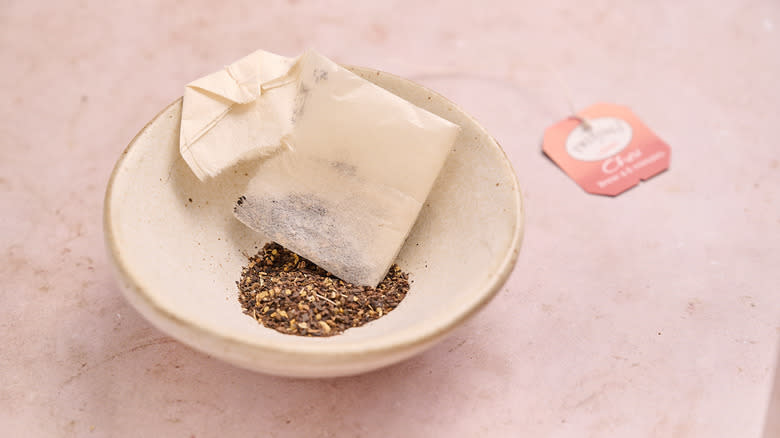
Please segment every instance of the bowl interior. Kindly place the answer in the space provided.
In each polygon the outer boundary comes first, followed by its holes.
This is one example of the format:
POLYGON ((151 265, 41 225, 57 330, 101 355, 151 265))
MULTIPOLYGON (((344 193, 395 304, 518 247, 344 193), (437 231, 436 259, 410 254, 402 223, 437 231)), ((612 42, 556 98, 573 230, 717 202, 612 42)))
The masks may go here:
POLYGON ((241 312, 235 284, 248 255, 253 255, 267 240, 244 226, 232 216, 232 205, 244 189, 255 164, 243 163, 209 181, 200 183, 177 153, 181 101, 174 102, 144 128, 125 151, 113 174, 107 193, 105 222, 108 247, 133 302, 142 301, 154 310, 142 312, 160 326, 162 319, 209 334, 228 343, 305 355, 312 354, 379 351, 425 339, 447 331, 490 299, 511 271, 519 246, 522 227, 522 208, 516 178, 501 148, 473 119, 443 97, 409 81, 370 69, 352 68, 356 73, 416 104, 460 125, 462 131, 397 261, 413 281, 409 294, 396 310, 373 322, 329 338, 306 338, 281 334, 262 326, 241 312))

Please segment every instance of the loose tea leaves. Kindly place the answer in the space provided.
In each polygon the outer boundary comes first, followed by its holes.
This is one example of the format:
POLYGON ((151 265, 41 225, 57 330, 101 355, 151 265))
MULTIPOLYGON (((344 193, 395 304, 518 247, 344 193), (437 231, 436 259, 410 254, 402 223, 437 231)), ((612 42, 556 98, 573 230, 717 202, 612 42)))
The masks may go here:
POLYGON ((249 259, 248 265, 243 268, 241 278, 237 283, 239 291, 239 300, 246 314, 252 317, 265 326, 286 334, 305 336, 330 336, 338 334, 351 327, 357 327, 381 317, 396 308, 406 295, 409 289, 408 275, 396 265, 392 266, 384 279, 374 288, 366 286, 356 286, 341 280, 309 261, 275 243, 268 243, 254 256, 249 259))

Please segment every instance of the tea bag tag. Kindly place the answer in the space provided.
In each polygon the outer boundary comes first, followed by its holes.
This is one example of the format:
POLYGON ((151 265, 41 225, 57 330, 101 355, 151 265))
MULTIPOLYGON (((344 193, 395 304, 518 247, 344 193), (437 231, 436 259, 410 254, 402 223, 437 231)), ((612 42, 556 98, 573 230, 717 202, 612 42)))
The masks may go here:
POLYGON ((554 124, 545 131, 543 141, 543 151, 551 159, 568 175, 588 193, 602 195, 615 196, 660 173, 668 168, 670 163, 670 147, 653 132, 627 107, 604 103, 599 103, 554 124))

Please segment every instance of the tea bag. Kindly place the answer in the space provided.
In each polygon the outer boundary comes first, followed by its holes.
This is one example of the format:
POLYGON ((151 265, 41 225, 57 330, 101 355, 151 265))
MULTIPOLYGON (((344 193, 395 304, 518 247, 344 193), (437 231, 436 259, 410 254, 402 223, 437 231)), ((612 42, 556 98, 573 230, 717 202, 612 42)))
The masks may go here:
POLYGON ((294 86, 279 87, 275 80, 288 80, 288 74, 298 60, 259 50, 226 67, 219 71, 187 84, 183 97, 180 136, 180 153, 197 177, 202 180, 215 175, 240 161, 263 156, 274 152, 280 145, 280 138, 292 130, 292 113, 295 102, 296 90, 294 86))
MULTIPOLYGON (((258 82, 245 90, 260 92, 253 103, 234 101, 240 115, 249 114, 247 121, 231 121, 231 128, 241 126, 249 135, 234 131, 221 137, 240 144, 223 151, 222 144, 206 133, 188 150, 190 158, 208 176, 247 156, 265 155, 249 183, 244 196, 236 204, 235 215, 243 223, 322 267, 338 277, 353 284, 375 286, 381 281, 400 250, 424 203, 459 131, 459 127, 363 79, 315 52, 309 51, 289 64, 286 72, 279 76, 264 75, 264 67, 240 69, 248 75, 233 82, 246 85, 248 76, 258 76, 258 82)), ((243 97, 236 90, 221 95, 243 97)), ((233 110, 214 126, 220 126, 233 110)))

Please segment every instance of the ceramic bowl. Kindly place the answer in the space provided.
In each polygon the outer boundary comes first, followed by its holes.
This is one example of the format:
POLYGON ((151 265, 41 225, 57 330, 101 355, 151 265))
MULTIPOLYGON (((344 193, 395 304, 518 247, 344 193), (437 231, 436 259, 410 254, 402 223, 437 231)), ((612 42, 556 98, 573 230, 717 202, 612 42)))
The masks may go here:
POLYGON ((243 163, 204 184, 200 183, 178 153, 181 99, 168 106, 141 130, 120 157, 108 184, 104 208, 105 241, 120 285, 128 301, 156 327, 196 349, 239 366, 271 374, 301 377, 321 377, 357 374, 401 361, 431 346, 481 308, 497 293, 514 267, 522 238, 523 210, 520 191, 512 166, 498 144, 476 121, 447 99, 413 82, 376 70, 352 67, 353 71, 366 79, 463 127, 458 139, 397 260, 413 282, 407 297, 395 310, 377 320, 329 338, 311 338, 286 335, 264 327, 242 313, 235 283, 246 260, 268 240, 239 223, 232 215, 232 206, 252 173, 253 163, 243 163))

